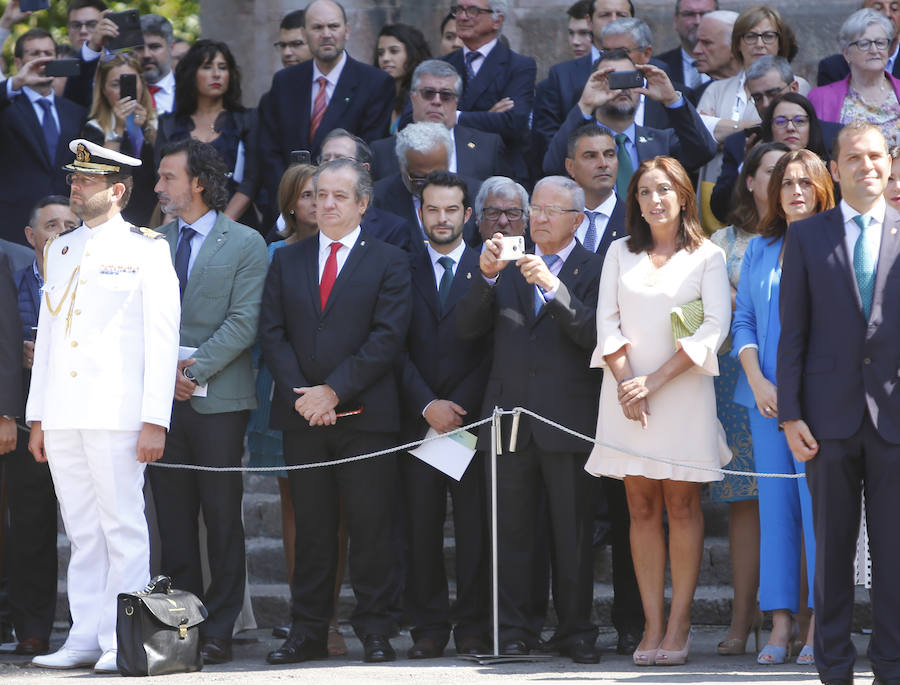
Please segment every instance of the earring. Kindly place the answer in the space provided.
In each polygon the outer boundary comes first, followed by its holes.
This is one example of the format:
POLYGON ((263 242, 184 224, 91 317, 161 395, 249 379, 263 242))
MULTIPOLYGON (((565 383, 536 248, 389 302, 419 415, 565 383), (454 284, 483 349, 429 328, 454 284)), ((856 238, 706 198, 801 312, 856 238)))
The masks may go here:
POLYGON ((289 214, 293 216, 294 214, 295 216, 295 210, 291 209, 290 211, 289 209, 289 214))

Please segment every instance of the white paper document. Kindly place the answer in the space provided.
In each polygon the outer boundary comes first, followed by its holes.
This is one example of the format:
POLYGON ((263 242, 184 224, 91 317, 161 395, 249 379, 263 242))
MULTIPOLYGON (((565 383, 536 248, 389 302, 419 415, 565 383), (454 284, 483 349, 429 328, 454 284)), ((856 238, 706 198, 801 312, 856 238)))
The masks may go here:
MULTIPOLYGON (((178 358, 181 361, 192 358, 197 349, 196 347, 192 347, 180 346, 178 358)), ((206 397, 207 395, 208 384, 201 385, 203 386, 197 385, 194 390, 193 396, 202 397, 206 397)))
MULTIPOLYGON (((414 449, 410 453, 435 468, 458 481, 460 481, 469 465, 476 450, 476 436, 468 431, 458 433, 426 442, 414 449)), ((434 428, 430 428, 425 437, 429 438, 438 435, 434 428)))

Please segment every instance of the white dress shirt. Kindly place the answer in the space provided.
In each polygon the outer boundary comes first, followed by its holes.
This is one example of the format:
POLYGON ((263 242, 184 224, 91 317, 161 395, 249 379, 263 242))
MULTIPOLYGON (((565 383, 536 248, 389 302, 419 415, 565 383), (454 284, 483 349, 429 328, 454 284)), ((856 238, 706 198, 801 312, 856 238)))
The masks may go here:
POLYGON ((212 229, 217 219, 218 213, 214 210, 210 210, 198 219, 195 223, 189 224, 180 218, 178 219, 179 235, 179 243, 181 238, 181 229, 185 226, 190 226, 195 232, 191 239, 191 251, 188 266, 187 276, 189 278, 198 254, 206 238, 212 229))
POLYGON ((155 108, 158 114, 168 113, 172 112, 174 108, 175 86, 175 80, 174 73, 171 71, 154 84, 148 83, 148 87, 152 85, 160 88, 153 96, 153 100, 155 104, 155 108))
MULTIPOLYGON (((595 208, 584 208, 588 211, 593 211, 599 213, 595 219, 596 239, 596 244, 593 249, 596 253, 596 247, 600 245, 604 235, 610 218, 615 208, 617 198, 615 193, 611 192, 608 198, 595 208)), ((576 230, 576 237, 583 246, 589 224, 589 220, 586 214, 585 218, 576 230)))
POLYGON ((338 241, 334 241, 321 232, 318 234, 319 244, 318 269, 318 281, 321 282, 326 262, 331 252, 331 247, 332 242, 340 242, 343 246, 338 249, 336 257, 337 265, 336 277, 339 275, 351 250, 358 240, 361 230, 359 225, 355 229, 338 241))
POLYGON ((323 76, 326 80, 326 108, 332 97, 347 59, 347 52, 342 52, 341 57, 337 63, 328 74, 323 74, 319 68, 315 60, 313 60, 312 87, 310 105, 310 114, 311 116, 315 108, 315 100, 319 93, 320 87, 318 83, 318 79, 323 76))
POLYGON ((438 252, 432 247, 430 243, 426 243, 426 248, 432 263, 435 279, 436 286, 439 290, 441 281, 445 272, 444 266, 440 264, 438 260, 444 257, 450 257, 453 261, 451 271, 454 276, 466 247, 465 241, 461 241, 457 247, 449 253, 445 255, 438 252))
MULTIPOLYGON (((556 255, 560 258, 552 265, 548 265, 548 268, 552 274, 558 278, 559 274, 563 267, 565 262, 575 247, 576 242, 574 238, 568 245, 557 252, 556 255)), ((542 295, 545 302, 549 302, 553 300, 559 289, 559 283, 551 290, 545 291, 538 287, 538 290, 542 295)), ((535 243, 535 255, 540 256, 544 255, 539 246, 535 243)))

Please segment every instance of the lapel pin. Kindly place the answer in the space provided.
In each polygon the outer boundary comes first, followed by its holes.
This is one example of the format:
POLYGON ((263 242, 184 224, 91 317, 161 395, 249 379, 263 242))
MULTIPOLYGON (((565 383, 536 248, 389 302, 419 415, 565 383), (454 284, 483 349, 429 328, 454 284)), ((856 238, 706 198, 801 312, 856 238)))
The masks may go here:
POLYGON ((617 236, 617 232, 615 231, 612 232, 612 237, 616 237, 617 236))
POLYGON ((349 103, 350 102, 350 98, 349 97, 345 97, 344 100, 345 103, 349 103))
POLYGON ((364 240, 360 242, 361 247, 362 246, 366 246, 364 245, 366 244, 364 240))
POLYGON ((893 235, 897 234, 898 230, 895 226, 894 228, 891 229, 891 235, 893 235))
POLYGON ((578 275, 579 271, 579 269, 577 268, 575 268, 573 274, 574 275, 578 275))
POLYGON ((471 272, 467 272, 466 277, 467 279, 471 279, 471 272))
MULTIPOLYGON (((61 254, 65 255, 68 251, 69 247, 68 246, 64 246, 61 251, 61 254)), ((894 232, 896 232, 896 229, 894 229, 894 232)))
POLYGON ((476 146, 475 143, 470 141, 470 142, 467 143, 467 147, 468 147, 471 149, 475 149, 476 146))

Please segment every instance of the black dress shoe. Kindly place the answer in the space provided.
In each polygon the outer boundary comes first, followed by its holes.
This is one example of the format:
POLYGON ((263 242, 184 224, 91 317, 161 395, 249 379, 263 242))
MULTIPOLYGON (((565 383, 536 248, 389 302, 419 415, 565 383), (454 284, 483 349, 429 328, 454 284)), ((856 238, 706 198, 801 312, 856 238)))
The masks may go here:
POLYGON ((492 648, 485 639, 474 636, 466 636, 455 639, 457 655, 465 655, 488 654, 492 653, 492 648))
POLYGON ((595 645, 595 638, 591 637, 579 637, 574 639, 567 645, 560 649, 560 654, 571 658, 574 663, 591 664, 599 663, 600 659, 600 655, 595 645))
POLYGON ((408 652, 408 658, 413 659, 423 659, 438 658, 443 656, 444 648, 445 644, 441 644, 438 640, 428 637, 423 637, 415 642, 408 652))
POLYGON ((900 685, 900 678, 894 678, 884 679, 880 678, 876 675, 873 681, 873 685, 900 685))
POLYGON ((232 659, 232 647, 231 640, 220 638, 203 638, 201 644, 201 654, 204 664, 218 664, 230 662, 232 659))
POLYGON ((520 640, 511 640, 500 644, 500 652, 502 655, 517 656, 529 656, 530 650, 524 641, 520 640))
POLYGON ((14 653, 18 655, 26 655, 30 656, 39 655, 47 653, 49 649, 49 645, 48 641, 40 638, 26 638, 19 641, 14 649, 14 653))
POLYGON ((639 645, 642 637, 641 632, 623 631, 618 634, 616 652, 620 655, 632 655, 639 645))
POLYGON ((392 661, 396 659, 396 654, 387 637, 383 635, 375 634, 370 634, 364 638, 364 661, 368 663, 379 663, 392 661))
POLYGON ((266 658, 267 663, 275 665, 297 663, 312 660, 326 659, 329 655, 325 643, 315 641, 308 637, 289 637, 279 648, 269 653, 266 658))
POLYGON ((290 631, 290 625, 285 625, 283 626, 277 626, 273 627, 272 632, 272 636, 276 638, 282 639, 286 639, 289 635, 290 631))

